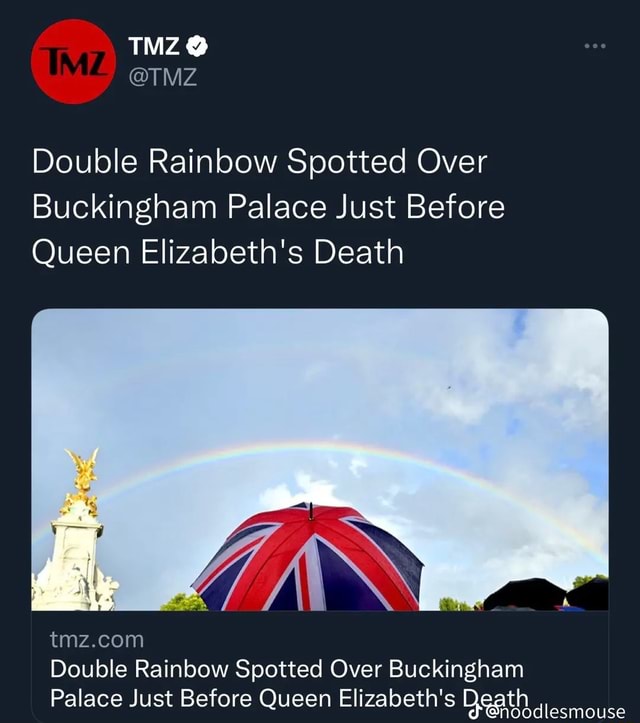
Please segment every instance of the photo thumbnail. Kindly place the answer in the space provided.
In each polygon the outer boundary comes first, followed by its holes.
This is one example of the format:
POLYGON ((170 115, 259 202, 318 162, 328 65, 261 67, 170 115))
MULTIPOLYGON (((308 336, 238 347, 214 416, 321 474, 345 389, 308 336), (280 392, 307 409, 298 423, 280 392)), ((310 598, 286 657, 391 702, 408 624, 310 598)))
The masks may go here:
POLYGON ((603 313, 590 309, 51 309, 38 313, 32 327, 32 610, 37 611, 452 611, 499 612, 608 610, 608 325, 603 313))

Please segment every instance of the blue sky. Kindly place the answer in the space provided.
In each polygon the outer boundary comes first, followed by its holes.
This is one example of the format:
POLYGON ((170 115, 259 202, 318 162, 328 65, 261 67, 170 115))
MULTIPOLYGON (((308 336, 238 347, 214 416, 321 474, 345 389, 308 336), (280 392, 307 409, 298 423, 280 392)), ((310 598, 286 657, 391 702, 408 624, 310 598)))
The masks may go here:
MULTIPOLYGON (((568 586, 577 574, 606 572, 606 564, 592 554, 594 548, 607 558, 608 514, 608 331, 605 317, 593 310, 49 310, 37 315, 33 325, 33 532, 55 517, 75 474, 64 447, 86 456, 100 446, 94 489, 105 530, 97 549, 101 569, 122 583, 116 599, 118 609, 156 609, 176 592, 185 591, 233 528, 251 513, 305 499, 318 503, 347 502, 403 540, 425 562, 420 607, 435 610, 439 597, 449 595, 474 602, 510 579, 537 575, 568 586), (245 457, 203 465, 152 480, 109 497, 108 490, 148 468, 169 466, 177 459, 210 450, 262 442, 306 439, 379 446, 427 457, 495 482, 506 491, 547 509, 565 522, 562 529, 477 487, 438 472, 362 454, 303 451, 245 457)), ((52 550, 53 538, 48 531, 33 542, 33 570, 38 573, 52 550)))

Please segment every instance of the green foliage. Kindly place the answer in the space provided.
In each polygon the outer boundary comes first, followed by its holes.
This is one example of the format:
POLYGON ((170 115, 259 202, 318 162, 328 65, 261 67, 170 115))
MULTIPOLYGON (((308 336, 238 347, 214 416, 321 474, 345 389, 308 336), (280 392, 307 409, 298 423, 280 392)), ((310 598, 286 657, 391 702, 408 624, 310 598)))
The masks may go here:
POLYGON ((166 603, 160 606, 160 611, 206 611, 207 608, 201 597, 196 593, 187 596, 185 593, 178 593, 166 603))
POLYGON ((572 584, 574 589, 596 578, 607 580, 608 576, 601 574, 592 575, 577 576, 572 584))
POLYGON ((453 598, 449 597, 445 597, 440 599, 439 604, 439 611, 470 611, 473 609, 470 605, 463 601, 459 601, 453 598))

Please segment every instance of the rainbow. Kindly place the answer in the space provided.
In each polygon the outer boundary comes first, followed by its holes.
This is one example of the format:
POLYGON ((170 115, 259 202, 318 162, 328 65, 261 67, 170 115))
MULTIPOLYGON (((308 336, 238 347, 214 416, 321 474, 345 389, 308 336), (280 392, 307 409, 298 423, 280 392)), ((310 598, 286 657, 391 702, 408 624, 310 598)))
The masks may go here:
MULTIPOLYGON (((460 469, 429 458, 404 451, 364 444, 334 440, 284 440, 280 441, 259 442, 208 450, 170 460, 160 465, 143 470, 116 483, 98 497, 101 503, 148 483, 206 465, 223 463, 227 461, 269 455, 280 455, 303 452, 326 453, 337 455, 354 455, 408 465, 424 470, 439 473, 483 491, 514 506, 543 521, 576 543, 596 560, 606 566, 607 558, 604 553, 591 539, 546 508, 529 498, 513 492, 493 481, 466 470, 460 469)), ((35 528, 32 537, 32 544, 37 543, 46 536, 50 529, 49 520, 35 528)))

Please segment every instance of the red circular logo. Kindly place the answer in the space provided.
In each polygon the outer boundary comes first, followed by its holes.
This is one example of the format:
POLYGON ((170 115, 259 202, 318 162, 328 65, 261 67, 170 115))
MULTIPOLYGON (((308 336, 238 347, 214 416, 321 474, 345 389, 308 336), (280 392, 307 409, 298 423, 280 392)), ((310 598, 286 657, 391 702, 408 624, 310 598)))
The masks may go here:
POLYGON ((112 42, 103 30, 91 22, 77 19, 68 19, 51 24, 36 40, 31 53, 31 68, 36 83, 45 94, 57 101, 68 104, 82 104, 93 100, 102 94, 109 86, 115 74, 116 56, 112 42))

